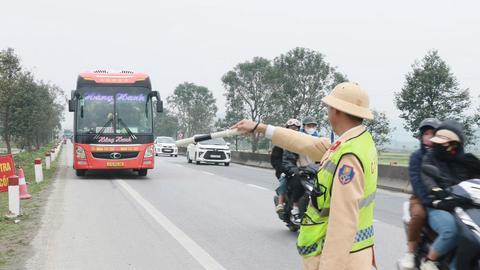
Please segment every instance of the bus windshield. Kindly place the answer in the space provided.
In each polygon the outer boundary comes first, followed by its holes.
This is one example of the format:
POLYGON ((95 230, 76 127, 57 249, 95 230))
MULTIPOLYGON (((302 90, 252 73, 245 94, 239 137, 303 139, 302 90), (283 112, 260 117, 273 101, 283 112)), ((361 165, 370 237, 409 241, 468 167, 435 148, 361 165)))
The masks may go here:
POLYGON ((82 88, 78 90, 80 97, 78 104, 76 117, 77 125, 77 133, 82 134, 95 134, 99 133, 106 134, 122 134, 135 133, 144 134, 152 133, 152 108, 151 99, 148 98, 149 89, 141 87, 103 87, 94 87, 82 88))

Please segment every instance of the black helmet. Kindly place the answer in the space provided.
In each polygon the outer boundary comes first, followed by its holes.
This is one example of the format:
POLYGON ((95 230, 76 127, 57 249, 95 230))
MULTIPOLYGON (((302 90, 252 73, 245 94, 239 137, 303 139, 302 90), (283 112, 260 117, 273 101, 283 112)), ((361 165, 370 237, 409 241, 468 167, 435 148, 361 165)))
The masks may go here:
POLYGON ((422 134, 426 129, 436 129, 440 126, 441 122, 438 119, 434 118, 427 118, 423 120, 422 120, 419 126, 419 130, 421 131, 422 134))
POLYGON ((317 122, 315 118, 311 116, 307 116, 303 119, 302 123, 303 125, 312 124, 318 125, 317 122))

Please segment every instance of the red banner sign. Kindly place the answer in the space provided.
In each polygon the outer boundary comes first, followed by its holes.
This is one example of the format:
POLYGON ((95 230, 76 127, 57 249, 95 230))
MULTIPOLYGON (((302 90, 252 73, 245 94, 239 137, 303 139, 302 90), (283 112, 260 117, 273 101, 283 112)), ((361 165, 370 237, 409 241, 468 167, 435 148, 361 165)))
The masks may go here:
POLYGON ((8 177, 14 175, 15 173, 14 160, 12 155, 10 154, 11 155, 0 156, 0 192, 7 192, 8 190, 8 177))

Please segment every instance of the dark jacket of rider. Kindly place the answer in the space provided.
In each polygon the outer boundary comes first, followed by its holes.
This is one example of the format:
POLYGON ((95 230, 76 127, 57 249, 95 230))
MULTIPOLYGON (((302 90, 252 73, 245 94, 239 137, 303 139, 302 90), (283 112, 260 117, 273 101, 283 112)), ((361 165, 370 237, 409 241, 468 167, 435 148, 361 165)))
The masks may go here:
POLYGON ((284 174, 285 172, 285 170, 282 163, 283 161, 283 154, 284 150, 281 148, 277 146, 274 146, 272 149, 271 155, 270 159, 272 167, 275 169, 275 174, 277 178, 278 180, 283 172, 284 174))
POLYGON ((426 188, 421 179, 421 167, 423 158, 427 151, 426 147, 422 144, 420 149, 411 154, 409 162, 409 175, 412 186, 413 191, 416 196, 421 200, 423 205, 427 206, 431 204, 432 200, 428 195, 426 188))
POLYGON ((285 174, 287 174, 287 176, 291 176, 299 173, 299 168, 297 164, 297 162, 299 159, 299 155, 295 153, 291 152, 287 150, 284 150, 283 153, 282 166, 284 170, 285 174))

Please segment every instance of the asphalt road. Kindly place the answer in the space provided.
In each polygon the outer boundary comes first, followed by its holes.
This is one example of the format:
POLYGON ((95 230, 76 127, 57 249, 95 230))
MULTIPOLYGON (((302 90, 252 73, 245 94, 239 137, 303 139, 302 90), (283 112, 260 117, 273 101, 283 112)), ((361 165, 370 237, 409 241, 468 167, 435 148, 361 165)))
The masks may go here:
MULTIPOLYGON (((272 199, 276 185, 272 171, 233 164, 229 166, 187 164, 185 157, 157 157, 155 170, 149 171, 148 177, 138 177, 132 173, 93 173, 82 178, 76 177, 72 168, 72 144, 67 144, 60 157, 61 161, 59 176, 49 200, 40 230, 32 244, 32 256, 27 263, 26 269, 117 269, 226 269, 230 270, 259 269, 301 269, 301 259, 297 254, 295 246, 296 234, 288 231, 275 215, 272 199)), ((378 269, 395 269, 395 261, 404 254, 405 238, 401 222, 402 205, 407 195, 385 191, 379 191, 375 216, 376 249, 378 269)))

